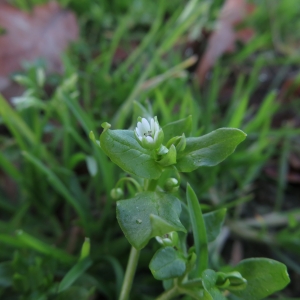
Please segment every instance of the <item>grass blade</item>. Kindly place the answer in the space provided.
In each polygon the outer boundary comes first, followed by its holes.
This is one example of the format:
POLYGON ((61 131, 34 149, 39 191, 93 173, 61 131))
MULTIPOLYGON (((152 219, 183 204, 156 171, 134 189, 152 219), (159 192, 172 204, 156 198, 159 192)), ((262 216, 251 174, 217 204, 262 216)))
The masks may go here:
POLYGON ((196 265, 196 272, 195 277, 200 277, 203 271, 207 269, 208 263, 208 245, 205 224, 201 208, 197 197, 194 191, 188 183, 186 195, 187 197, 188 208, 191 220, 194 239, 194 243, 196 251, 197 258, 196 265))

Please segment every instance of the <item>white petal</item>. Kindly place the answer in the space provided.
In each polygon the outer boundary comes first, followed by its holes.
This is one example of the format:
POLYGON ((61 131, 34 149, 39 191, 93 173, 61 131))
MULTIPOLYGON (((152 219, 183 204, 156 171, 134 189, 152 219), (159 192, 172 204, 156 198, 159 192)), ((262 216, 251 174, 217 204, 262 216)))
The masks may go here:
POLYGON ((159 130, 159 126, 157 122, 156 121, 154 127, 155 125, 155 132, 158 132, 159 130))
POLYGON ((138 135, 142 136, 143 136, 143 135, 145 132, 143 126, 141 122, 139 122, 137 123, 137 127, 139 130, 140 134, 138 135))
POLYGON ((154 141, 152 137, 150 136, 146 136, 146 138, 149 143, 153 143, 154 141))
POLYGON ((147 132, 150 131, 150 126, 148 121, 144 118, 142 118, 143 132, 147 132))
POLYGON ((153 118, 151 118, 150 123, 150 125, 152 133, 156 132, 155 131, 155 123, 153 118))
POLYGON ((141 133, 139 128, 137 126, 135 130, 136 130, 136 133, 139 137, 142 136, 142 133, 141 133))

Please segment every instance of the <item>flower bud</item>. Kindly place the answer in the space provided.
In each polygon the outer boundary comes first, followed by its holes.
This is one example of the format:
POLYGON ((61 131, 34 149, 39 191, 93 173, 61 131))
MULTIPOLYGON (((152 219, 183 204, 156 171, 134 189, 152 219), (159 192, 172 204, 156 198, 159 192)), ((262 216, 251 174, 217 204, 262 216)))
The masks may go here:
POLYGON ((235 290, 236 291, 245 289, 247 285, 247 280, 244 278, 242 276, 239 272, 235 271, 228 273, 217 272, 217 286, 220 288, 231 290, 235 290))
POLYGON ((185 149, 186 145, 186 138, 184 133, 183 132, 182 136, 176 136, 172 138, 167 142, 166 147, 169 148, 172 144, 176 147, 176 151, 179 152, 183 151, 185 149))
POLYGON ((179 183, 177 179, 175 178, 168 178, 165 183, 164 186, 165 191, 170 191, 168 192, 177 191, 179 187, 179 183))
POLYGON ((113 198, 111 199, 117 200, 121 199, 124 195, 124 193, 122 189, 120 188, 115 188, 111 190, 110 195, 113 198))
POLYGON ((163 246, 165 247, 168 246, 173 247, 177 245, 178 243, 178 235, 176 231, 168 233, 165 237, 156 236, 156 240, 163 246))

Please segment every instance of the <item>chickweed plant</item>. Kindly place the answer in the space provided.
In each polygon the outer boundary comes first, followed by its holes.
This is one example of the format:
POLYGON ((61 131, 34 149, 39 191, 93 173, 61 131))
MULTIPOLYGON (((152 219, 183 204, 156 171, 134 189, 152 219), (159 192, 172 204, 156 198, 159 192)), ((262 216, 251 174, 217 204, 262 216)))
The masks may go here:
POLYGON ((114 163, 129 175, 119 180, 111 192, 111 196, 116 200, 116 211, 118 223, 131 246, 127 267, 121 291, 118 300, 130 299, 130 291, 133 284, 140 253, 152 238, 155 238, 160 247, 151 259, 149 266, 151 272, 155 279, 162 281, 165 291, 155 299, 160 300, 174 299, 180 295, 186 295, 189 299, 224 300, 234 295, 234 299, 253 300, 263 299, 277 291, 282 289, 290 282, 285 264, 273 260, 264 258, 252 258, 243 260, 236 266, 220 270, 214 270, 209 268, 209 257, 208 244, 216 239, 221 229, 226 213, 225 207, 208 213, 203 213, 198 198, 191 185, 186 184, 186 199, 179 199, 178 189, 182 188, 181 173, 191 172, 202 167, 213 167, 227 158, 246 137, 244 132, 235 128, 221 128, 199 137, 189 137, 192 127, 192 115, 160 127, 157 117, 151 118, 139 117, 134 130, 119 130, 111 129, 111 125, 105 122, 101 125, 104 129, 98 141, 92 131, 90 137, 114 163), (135 191, 134 196, 126 199, 125 190, 126 185, 134 186, 135 191), (188 237, 191 231, 194 243, 190 244, 188 237))

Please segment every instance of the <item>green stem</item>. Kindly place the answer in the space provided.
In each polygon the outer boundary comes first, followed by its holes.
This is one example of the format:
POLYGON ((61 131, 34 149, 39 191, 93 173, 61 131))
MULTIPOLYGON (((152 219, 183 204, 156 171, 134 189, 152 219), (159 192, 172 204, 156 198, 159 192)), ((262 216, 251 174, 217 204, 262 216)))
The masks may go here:
POLYGON ((140 253, 140 250, 138 250, 132 246, 131 249, 129 258, 123 283, 121 291, 119 298, 119 300, 127 300, 129 297, 130 291, 132 286, 133 280, 138 262, 139 257, 140 253))
POLYGON ((148 184, 147 191, 155 191, 155 190, 157 186, 158 180, 150 180, 148 184))
POLYGON ((134 179, 130 177, 124 177, 120 179, 117 183, 115 187, 119 187, 122 182, 125 181, 131 182, 136 188, 138 192, 142 192, 142 188, 140 184, 134 179))
POLYGON ((156 188, 158 183, 158 180, 150 179, 145 179, 144 182, 144 191, 155 191, 156 188))
POLYGON ((176 285, 173 288, 166 291, 156 298, 156 300, 168 300, 173 298, 179 295, 179 292, 176 285))
MULTIPOLYGON (((138 250, 132 246, 131 249, 129 258, 124 279, 122 286, 121 291, 119 298, 119 300, 127 300, 129 297, 130 292, 132 285, 135 273, 137 266, 140 253, 140 250, 138 250)), ((146 180, 145 178, 144 186, 144 190, 147 191, 154 191, 157 185, 158 181, 156 180, 146 180)))

